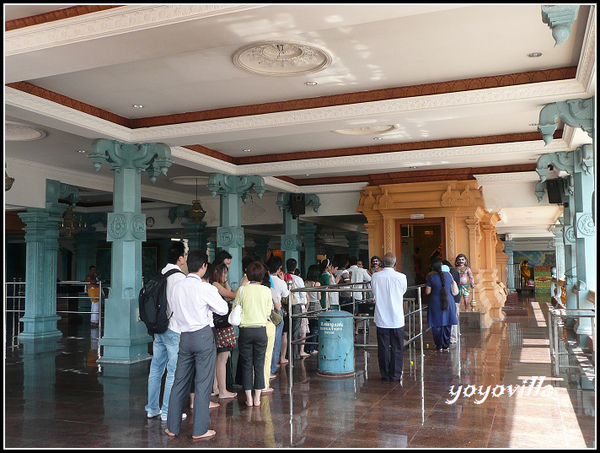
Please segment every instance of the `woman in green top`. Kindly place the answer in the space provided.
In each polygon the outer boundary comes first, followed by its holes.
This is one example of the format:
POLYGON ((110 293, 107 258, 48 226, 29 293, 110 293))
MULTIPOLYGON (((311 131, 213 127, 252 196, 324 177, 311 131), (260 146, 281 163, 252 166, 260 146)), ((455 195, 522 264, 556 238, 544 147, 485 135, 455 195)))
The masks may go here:
MULTIPOLYGON (((328 259, 326 259, 321 262, 320 267, 322 273, 319 282, 322 286, 335 285, 340 281, 341 275, 334 275, 338 267, 335 263, 328 259)), ((328 299, 333 299, 339 294, 334 292, 321 292, 321 298, 320 302, 322 308, 328 308, 328 299)))
POLYGON ((264 370, 265 362, 265 356, 268 340, 266 325, 273 303, 270 289, 262 285, 265 269, 261 262, 252 262, 246 269, 246 273, 249 283, 238 292, 234 304, 242 303, 242 319, 239 329, 238 347, 239 351, 239 359, 241 364, 242 386, 246 394, 248 406, 260 406, 260 398, 262 390, 266 387, 264 370), (254 399, 251 391, 254 390, 254 399))

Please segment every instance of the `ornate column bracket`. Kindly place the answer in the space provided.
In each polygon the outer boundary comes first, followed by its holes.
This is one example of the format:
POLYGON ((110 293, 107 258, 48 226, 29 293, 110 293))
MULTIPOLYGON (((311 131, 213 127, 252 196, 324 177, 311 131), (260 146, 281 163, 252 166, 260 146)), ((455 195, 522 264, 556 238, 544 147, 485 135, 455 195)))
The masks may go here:
MULTIPOLYGON (((280 211, 285 211, 290 212, 291 208, 290 202, 291 194, 287 192, 278 193, 276 203, 280 211)), ((305 207, 311 206, 316 214, 318 210, 321 204, 318 196, 314 194, 306 194, 304 197, 305 203, 305 207)))
POLYGON ((540 112, 538 130, 542 133, 544 142, 547 145, 552 142, 554 133, 558 125, 556 120, 560 119, 569 126, 582 128, 594 140, 594 96, 586 99, 576 99, 553 103, 545 106, 540 112))
POLYGON ((239 176, 219 174, 214 174, 209 177, 209 180, 207 186, 213 197, 218 194, 237 194, 245 204, 251 189, 254 189, 260 199, 266 190, 264 179, 259 176, 239 176))
POLYGON ((321 204, 318 196, 314 194, 308 194, 306 195, 305 196, 305 204, 308 208, 308 206, 312 206, 313 209, 316 214, 321 204))
POLYGON ((169 146, 160 143, 126 144, 114 140, 102 139, 97 139, 92 142, 91 149, 91 153, 88 157, 93 163, 94 167, 98 172, 103 162, 108 161, 112 170, 120 172, 122 168, 135 168, 137 173, 146 172, 151 182, 154 183, 159 174, 167 174, 168 169, 173 163, 169 146))
POLYGON ((552 31, 552 35, 555 41, 555 47, 560 44, 566 42, 570 35, 571 31, 571 26, 576 19, 579 11, 579 5, 541 5, 542 22, 547 24, 552 31))
MULTIPOLYGON (((547 175, 551 166, 557 170, 566 172, 570 175, 573 175, 575 167, 575 153, 572 151, 567 151, 565 152, 556 152, 543 155, 538 159, 536 171, 540 178, 540 182, 536 184, 535 192, 534 192, 539 202, 541 202, 547 185, 546 183, 547 175)), ((572 181, 563 181, 564 185, 562 189, 565 196, 568 192, 573 190, 572 181)))

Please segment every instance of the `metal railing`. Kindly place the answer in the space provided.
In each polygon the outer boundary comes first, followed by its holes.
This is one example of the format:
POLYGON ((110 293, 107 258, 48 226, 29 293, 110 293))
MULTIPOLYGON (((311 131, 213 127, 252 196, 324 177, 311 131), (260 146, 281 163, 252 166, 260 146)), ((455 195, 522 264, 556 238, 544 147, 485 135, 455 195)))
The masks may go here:
MULTIPOLYGON (((103 313, 102 307, 105 296, 104 292, 108 289, 99 282, 98 311, 93 310, 93 299, 97 299, 89 296, 85 291, 85 286, 90 282, 70 281, 57 282, 56 315, 69 315, 73 314, 90 316, 90 323, 94 314, 98 316, 98 330, 96 334, 97 338, 92 338, 93 344, 97 344, 102 331, 103 313), (82 299, 90 299, 90 310, 79 310, 82 299), (82 285, 82 290, 70 295, 69 289, 82 285), (76 305, 69 303, 76 300, 76 305), (59 291, 59 287, 62 287, 63 291, 59 291), (73 309, 73 305, 78 309, 73 309)), ((21 319, 25 314, 26 310, 25 303, 26 282, 19 281, 5 282, 5 312, 7 320, 6 324, 7 348, 13 349, 19 346, 19 334, 23 332, 24 324, 21 319)), ((98 344, 97 348, 99 353, 100 346, 98 344)))
MULTIPOLYGON (((339 304, 339 293, 337 299, 339 308, 351 306, 355 327, 357 323, 363 323, 363 343, 354 343, 354 347, 371 348, 377 348, 377 343, 367 343, 367 329, 374 316, 366 316, 362 314, 356 314, 356 304, 374 304, 375 300, 369 283, 354 283, 341 285, 326 285, 314 287, 294 288, 290 289, 291 292, 326 292, 326 307, 336 306, 330 298, 330 293, 352 292, 352 302, 339 304), (356 293, 363 293, 363 300, 356 301, 356 293)), ((407 291, 417 290, 417 298, 404 298, 405 328, 405 339, 404 344, 405 348, 423 336, 430 328, 423 329, 423 317, 424 309, 428 307, 423 305, 421 289, 426 285, 417 285, 407 287, 407 291)), ((294 355, 293 350, 293 345, 318 345, 317 341, 307 341, 319 336, 310 332, 303 338, 294 340, 292 332, 293 319, 307 318, 312 319, 318 318, 319 314, 331 309, 325 308, 293 314, 290 305, 288 311, 289 330, 288 335, 289 367, 293 368, 294 355)))
POLYGON ((573 318, 590 317, 595 319, 595 309, 571 309, 555 308, 549 305, 548 307, 549 313, 549 320, 548 324, 549 332, 549 340, 551 361, 555 375, 558 376, 561 368, 577 368, 579 367, 566 364, 560 358, 564 356, 568 357, 569 353, 564 342, 559 341, 565 338, 564 327, 564 321, 568 318, 573 318))

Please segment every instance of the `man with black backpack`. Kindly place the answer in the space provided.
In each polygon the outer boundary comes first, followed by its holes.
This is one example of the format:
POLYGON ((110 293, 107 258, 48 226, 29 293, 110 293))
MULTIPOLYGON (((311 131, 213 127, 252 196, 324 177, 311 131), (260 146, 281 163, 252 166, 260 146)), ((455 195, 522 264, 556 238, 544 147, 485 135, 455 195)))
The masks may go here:
MULTIPOLYGON (((162 269, 161 274, 173 273, 167 277, 167 306, 166 313, 169 318, 167 330, 162 333, 154 333, 153 353, 148 380, 148 403, 145 407, 148 419, 160 416, 163 421, 167 420, 170 393, 173 385, 179 348, 180 336, 180 330, 177 322, 172 314, 170 304, 173 288, 177 282, 185 279, 186 275, 181 269, 187 269, 186 264, 187 254, 185 250, 185 244, 181 241, 172 241, 168 253, 168 264, 162 269), (162 378, 166 369, 167 373, 161 410, 159 402, 162 378)), ((182 420, 186 418, 186 414, 182 413, 182 420)))

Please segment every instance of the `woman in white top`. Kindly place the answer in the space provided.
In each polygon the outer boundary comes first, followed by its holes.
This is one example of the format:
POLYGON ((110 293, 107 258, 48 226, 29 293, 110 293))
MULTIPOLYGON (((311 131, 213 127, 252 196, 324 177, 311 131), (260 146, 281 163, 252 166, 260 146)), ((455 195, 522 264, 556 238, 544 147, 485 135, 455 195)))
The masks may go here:
MULTIPOLYGON (((320 269, 318 265, 314 264, 309 266, 305 283, 306 288, 312 288, 320 286, 319 280, 321 275, 320 269)), ((308 297, 308 312, 315 312, 321 310, 320 296, 320 292, 314 291, 307 291, 306 293, 308 297)), ((318 319, 312 316, 309 320, 309 335, 318 335, 318 319)), ((310 354, 317 353, 317 349, 316 345, 310 344, 304 347, 305 352, 310 354)), ((311 342, 317 342, 318 338, 316 337, 308 339, 311 342)))

